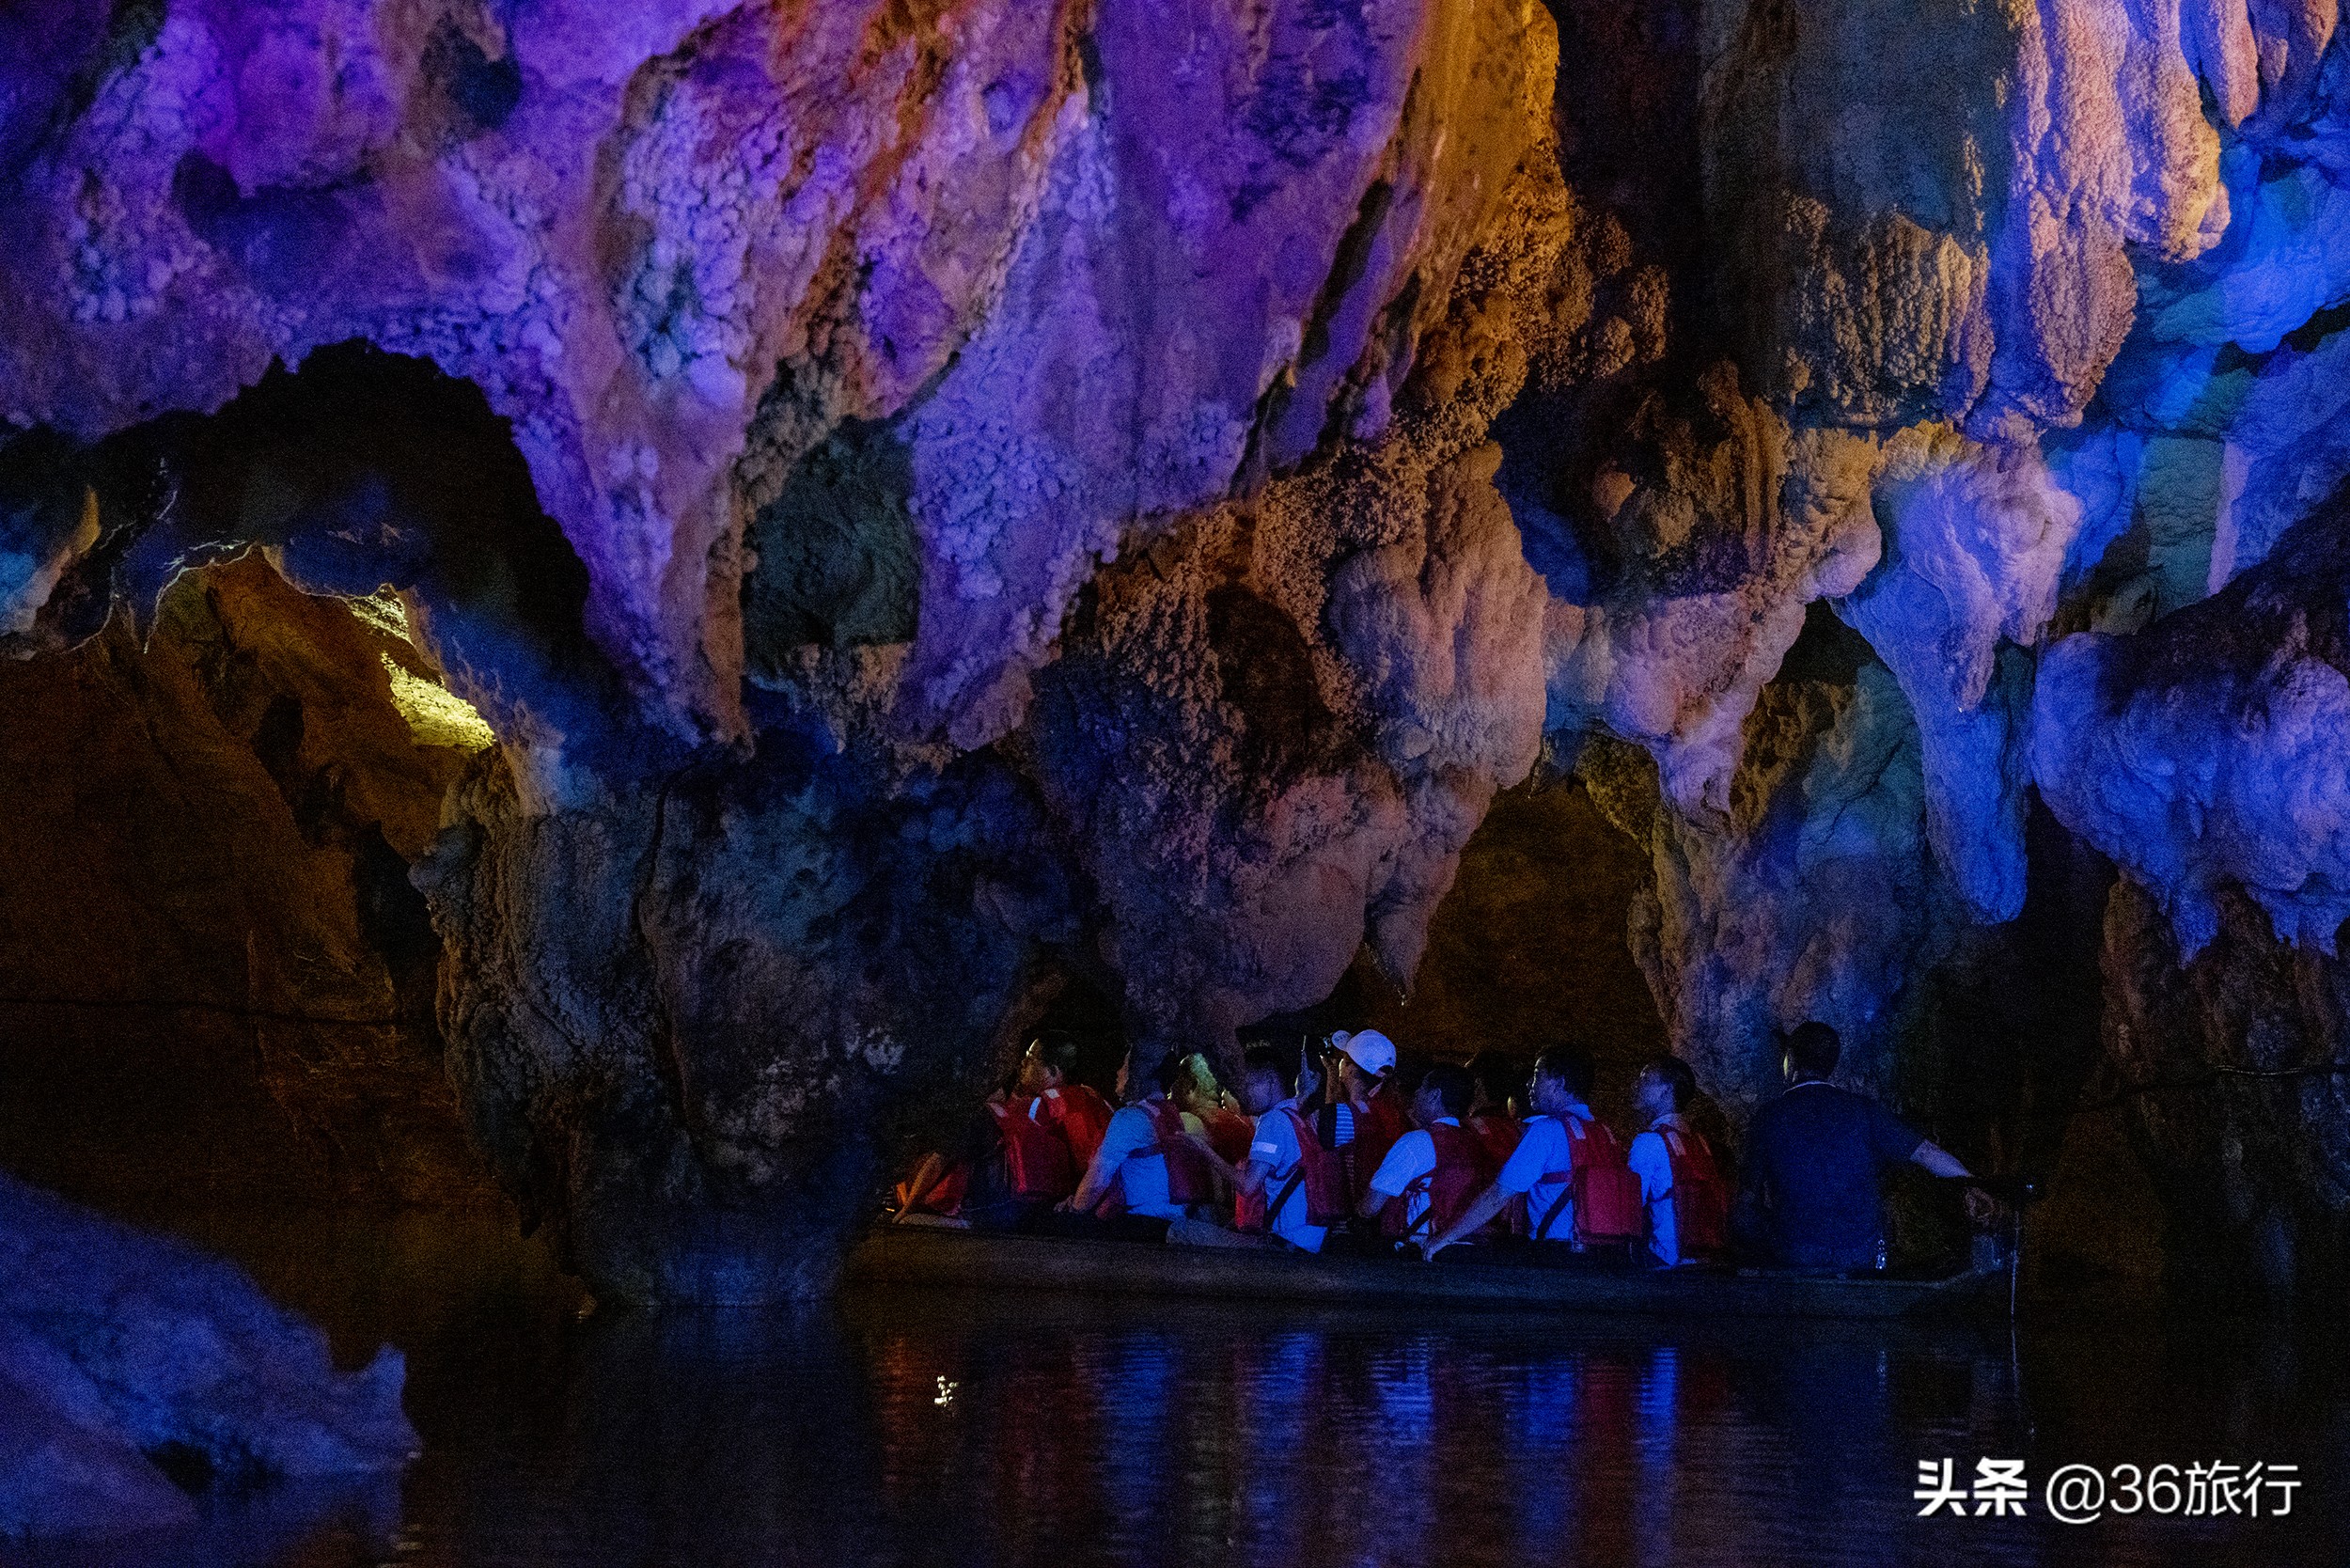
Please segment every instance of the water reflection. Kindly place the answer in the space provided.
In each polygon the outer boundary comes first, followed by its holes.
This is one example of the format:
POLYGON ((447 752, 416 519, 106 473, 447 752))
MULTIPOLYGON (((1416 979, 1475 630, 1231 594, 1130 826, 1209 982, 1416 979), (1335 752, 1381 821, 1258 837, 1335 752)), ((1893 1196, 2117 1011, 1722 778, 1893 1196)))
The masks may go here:
POLYGON ((331 1513, 299 1544, 249 1539, 239 1553, 182 1543, 174 1560, 451 1564, 1672 1564, 2338 1561, 2342 1515, 2327 1488, 2346 1453, 2341 1356, 2329 1346, 2209 1326, 2035 1333, 2014 1361, 2004 1332, 1910 1332, 1831 1325, 1672 1325, 1632 1320, 1402 1315, 982 1297, 864 1298, 810 1318, 727 1312, 572 1317, 559 1280, 531 1268, 468 1277, 462 1249, 415 1247, 404 1265, 368 1247, 281 1257, 248 1244, 264 1279, 328 1320, 354 1358, 382 1331, 411 1352, 410 1410, 429 1445, 392 1504, 331 1513), (2023 1457, 2036 1478, 2059 1464, 2234 1458, 2301 1463, 2306 1481, 2294 1519, 2052 1525, 2035 1495, 2027 1519, 1914 1517, 1919 1461, 2023 1457))

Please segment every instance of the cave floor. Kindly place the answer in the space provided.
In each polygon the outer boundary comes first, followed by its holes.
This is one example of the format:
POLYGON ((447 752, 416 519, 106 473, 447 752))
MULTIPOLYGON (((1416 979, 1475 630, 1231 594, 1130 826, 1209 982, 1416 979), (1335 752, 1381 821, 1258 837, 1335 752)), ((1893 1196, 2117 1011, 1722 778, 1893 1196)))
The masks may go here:
POLYGON ((854 1294, 816 1314, 596 1311, 539 1247, 493 1218, 367 1218, 281 1213, 206 1216, 178 1228, 240 1259, 272 1293, 323 1323, 347 1364, 387 1339, 409 1356, 408 1408, 426 1447, 404 1478, 362 1494, 262 1494, 211 1500, 202 1537, 39 1556, 41 1564, 875 1563, 1872 1563, 1919 1560, 2261 1563, 2332 1560, 2346 1519, 2337 1482, 2350 1458, 2350 1356, 2310 1330, 2148 1318, 2028 1322, 2013 1349, 2003 1329, 1832 1324, 1684 1324, 922 1294, 854 1294), (2172 1512, 2067 1527, 2049 1519, 2042 1488, 2058 1466, 2214 1463, 2299 1466, 2289 1517, 2191 1517, 2184 1488, 2172 1512), (1981 1459, 2021 1459, 2032 1488, 2023 1517, 1918 1518, 1919 1468, 1948 1459, 1964 1489, 1981 1459))

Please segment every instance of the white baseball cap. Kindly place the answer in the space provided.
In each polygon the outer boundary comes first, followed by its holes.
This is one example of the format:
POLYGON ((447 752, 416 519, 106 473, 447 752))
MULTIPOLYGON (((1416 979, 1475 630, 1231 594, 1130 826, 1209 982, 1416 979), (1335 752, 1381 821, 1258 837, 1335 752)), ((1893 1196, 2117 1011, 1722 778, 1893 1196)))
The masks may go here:
POLYGON ((1339 1031, 1332 1036, 1332 1044, 1365 1073, 1376 1074, 1393 1069, 1397 1059, 1397 1049, 1389 1039, 1377 1030, 1368 1029, 1353 1033, 1339 1031))

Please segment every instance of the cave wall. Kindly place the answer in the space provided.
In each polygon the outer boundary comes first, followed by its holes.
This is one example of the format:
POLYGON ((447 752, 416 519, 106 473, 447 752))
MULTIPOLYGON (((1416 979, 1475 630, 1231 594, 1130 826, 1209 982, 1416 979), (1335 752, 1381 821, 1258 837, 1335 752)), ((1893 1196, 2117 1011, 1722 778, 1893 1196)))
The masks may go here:
MULTIPOLYGON (((127 738, 200 717, 197 697, 133 671, 181 657, 168 607, 258 546, 288 627, 306 606, 397 589, 420 679, 486 723, 495 745, 419 774, 415 758, 363 737, 305 753, 358 801, 327 825, 290 784, 267 702, 204 685, 218 728, 197 749, 271 782, 306 855, 270 850, 244 885, 274 960, 389 869, 353 825, 372 821, 430 916, 389 961, 339 948, 412 1025, 438 1035, 474 1156, 599 1286, 648 1298, 751 1299, 819 1290, 886 1162, 964 1104, 1063 987, 1112 1005, 1145 1060, 1180 1044, 1230 1057, 1242 1029, 1342 992, 1434 1050, 1525 1031, 1541 984, 1696 1063, 1732 1124, 1772 1088, 1778 1031, 1811 1016, 1851 1041, 1848 1071, 1975 1159, 2054 1170, 2067 1117, 2095 1103, 2120 1112, 2171 1218, 2167 1245, 2183 1274, 2244 1257, 2277 1290, 2329 1278, 2342 1250, 2330 974, 2344 885, 2340 628, 2348 55, 2331 0, 2060 0, 2035 8, 1852 0, 1393 0, 1346 7, 676 4, 624 18, 436 1, 399 8, 57 0, 11 8, 0 102, 0 637, 18 733, 113 715, 65 774, 10 753, 34 820, 159 765, 127 738), (1625 908, 1624 952, 1587 965, 1559 951, 1560 923, 1625 908), (1482 975, 1461 926, 1490 912, 1482 975)), ((58 872, 128 907, 159 876, 227 886, 227 851, 81 845, 58 872)), ((30 974, 64 973, 63 942, 21 923, 30 974)))
POLYGON ((295 593, 258 555, 181 578, 143 635, 122 616, 68 655, 0 666, 0 752, 12 762, 0 839, 12 893, 0 906, 0 1151, 10 1169, 79 1198, 145 1211, 293 1201, 502 1208, 467 1139, 432 1012, 440 948, 407 870, 437 833, 442 798, 488 739, 450 733, 437 714, 395 704, 394 681, 446 695, 400 626, 396 601, 349 606, 295 593))

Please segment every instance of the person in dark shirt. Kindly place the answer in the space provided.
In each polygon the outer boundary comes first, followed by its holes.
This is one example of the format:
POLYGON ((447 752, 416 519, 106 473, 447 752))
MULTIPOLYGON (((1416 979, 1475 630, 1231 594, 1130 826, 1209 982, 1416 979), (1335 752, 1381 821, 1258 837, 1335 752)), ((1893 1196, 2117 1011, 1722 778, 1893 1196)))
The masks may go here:
MULTIPOLYGON (((1757 1113, 1749 1126, 1740 1207, 1758 1241, 1775 1262, 1790 1267, 1847 1270, 1881 1267, 1887 1231, 1880 1183, 1885 1172, 1907 1161, 1939 1177, 1966 1180, 1971 1175, 1961 1162, 1908 1127, 1882 1105, 1828 1083, 1841 1055, 1841 1040, 1831 1026, 1809 1021, 1787 1035, 1784 1063, 1791 1087, 1757 1113)), ((1969 1189, 1969 1215, 1989 1202, 1980 1189, 1969 1189)))

